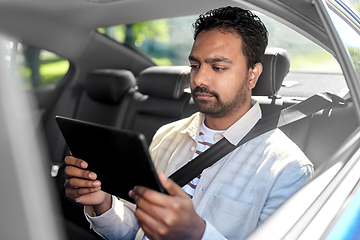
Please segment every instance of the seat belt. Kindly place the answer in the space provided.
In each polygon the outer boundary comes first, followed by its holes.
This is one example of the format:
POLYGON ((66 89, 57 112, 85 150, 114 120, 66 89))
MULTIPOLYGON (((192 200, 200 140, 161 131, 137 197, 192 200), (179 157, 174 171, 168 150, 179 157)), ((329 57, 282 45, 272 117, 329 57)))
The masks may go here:
POLYGON ((304 118, 326 108, 338 106, 346 104, 346 101, 340 97, 331 93, 326 93, 317 94, 299 103, 293 105, 259 120, 256 124, 241 140, 237 145, 233 145, 225 138, 223 138, 219 141, 175 172, 169 177, 179 185, 182 187, 201 174, 203 170, 209 167, 238 147, 250 140, 273 129, 282 127, 304 118))
POLYGON ((116 119, 115 128, 119 129, 123 129, 126 115, 128 108, 130 104, 131 99, 135 91, 136 91, 134 87, 131 87, 126 93, 122 100, 119 112, 116 119))

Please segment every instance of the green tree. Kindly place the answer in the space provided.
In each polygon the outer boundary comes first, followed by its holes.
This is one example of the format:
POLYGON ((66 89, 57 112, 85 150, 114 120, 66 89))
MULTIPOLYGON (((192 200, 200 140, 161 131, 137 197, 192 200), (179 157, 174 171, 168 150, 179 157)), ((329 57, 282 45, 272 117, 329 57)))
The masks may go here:
POLYGON ((164 53, 168 44, 170 40, 169 32, 168 19, 161 19, 159 20, 147 21, 147 22, 131 24, 115 26, 106 28, 101 28, 97 30, 101 33, 104 33, 117 41, 125 44, 139 50, 152 58, 157 64, 164 65, 171 65, 171 61, 161 53, 164 53))
POLYGON ((359 78, 360 76, 360 50, 358 48, 350 47, 348 49, 349 52, 353 63, 356 71, 358 75, 359 78))

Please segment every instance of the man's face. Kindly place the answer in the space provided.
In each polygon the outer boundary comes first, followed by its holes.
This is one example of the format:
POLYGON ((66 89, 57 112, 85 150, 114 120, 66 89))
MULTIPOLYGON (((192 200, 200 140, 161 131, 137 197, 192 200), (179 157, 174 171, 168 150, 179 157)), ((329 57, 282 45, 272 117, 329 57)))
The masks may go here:
POLYGON ((256 85, 248 81, 249 75, 246 59, 242 52, 242 38, 236 34, 219 32, 219 30, 201 32, 197 37, 193 45, 189 58, 191 66, 191 81, 190 85, 193 99, 200 111, 209 116, 216 117, 221 117, 239 111, 244 104, 250 101, 251 95, 251 89, 256 85))

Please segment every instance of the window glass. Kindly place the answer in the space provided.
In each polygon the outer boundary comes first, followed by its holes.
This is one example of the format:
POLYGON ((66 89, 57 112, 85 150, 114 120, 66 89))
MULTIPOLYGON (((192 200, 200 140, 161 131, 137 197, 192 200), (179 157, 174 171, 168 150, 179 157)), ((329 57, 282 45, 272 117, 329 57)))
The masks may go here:
POLYGON ((117 41, 123 43, 136 49, 148 56, 158 65, 169 66, 189 65, 188 56, 193 43, 192 30, 191 24, 196 20, 197 16, 192 16, 188 17, 184 17, 168 19, 163 19, 134 24, 114 26, 107 28, 102 28, 98 29, 99 32, 107 35, 117 41))
POLYGON ((7 57, 10 66, 14 64, 19 67, 20 71, 15 71, 14 74, 18 74, 18 77, 24 81, 24 86, 28 89, 42 87, 40 86, 52 85, 58 83, 67 72, 69 68, 69 61, 56 54, 45 50, 32 47, 25 44, 18 43, 10 41, 7 44, 7 57), (14 52, 14 48, 16 49, 14 52))
POLYGON ((277 47, 284 48, 287 52, 289 56, 290 60, 290 70, 300 72, 328 72, 326 73, 334 72, 341 73, 341 69, 338 63, 332 55, 316 44, 295 31, 284 25, 262 14, 258 14, 259 16, 265 24, 269 32, 269 42, 268 47, 277 47))
MULTIPOLYGON (((338 63, 332 55, 319 46, 288 27, 260 13, 255 12, 265 24, 269 32, 269 43, 268 47, 273 47, 282 48, 286 50, 290 59, 290 72, 285 80, 280 92, 281 95, 306 97, 318 92, 329 91, 337 93, 347 87, 340 67, 338 63)), ((192 25, 198 16, 183 17, 157 20, 126 25, 122 25, 97 29, 100 33, 105 34, 117 41, 128 45, 143 53, 149 57, 158 65, 189 65, 188 58, 193 42, 193 34, 192 25)))
POLYGON ((359 13, 360 11, 360 0, 349 0, 349 1, 354 7, 359 13))
MULTIPOLYGON (((192 23, 196 20, 197 16, 175 18, 157 20, 141 23, 115 26, 107 28, 100 28, 98 32, 103 33, 120 42, 128 45, 138 50, 153 59, 159 65, 188 65, 188 60, 187 58, 193 43, 192 23)), ((257 13, 265 24, 269 32, 269 47, 280 47, 286 49, 291 60, 291 71, 320 72, 341 72, 339 65, 332 55, 317 45, 301 35, 282 24, 260 13, 257 13)))

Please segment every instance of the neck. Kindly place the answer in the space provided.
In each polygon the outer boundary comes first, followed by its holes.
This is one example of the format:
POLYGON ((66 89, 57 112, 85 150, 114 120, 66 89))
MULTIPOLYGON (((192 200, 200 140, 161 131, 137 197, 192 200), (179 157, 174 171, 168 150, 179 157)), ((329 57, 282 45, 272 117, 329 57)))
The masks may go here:
POLYGON ((207 115, 206 114, 205 125, 209 128, 215 130, 226 130, 236 122, 250 110, 251 106, 251 101, 248 101, 238 109, 235 111, 227 113, 225 116, 219 117, 214 117, 207 115))

